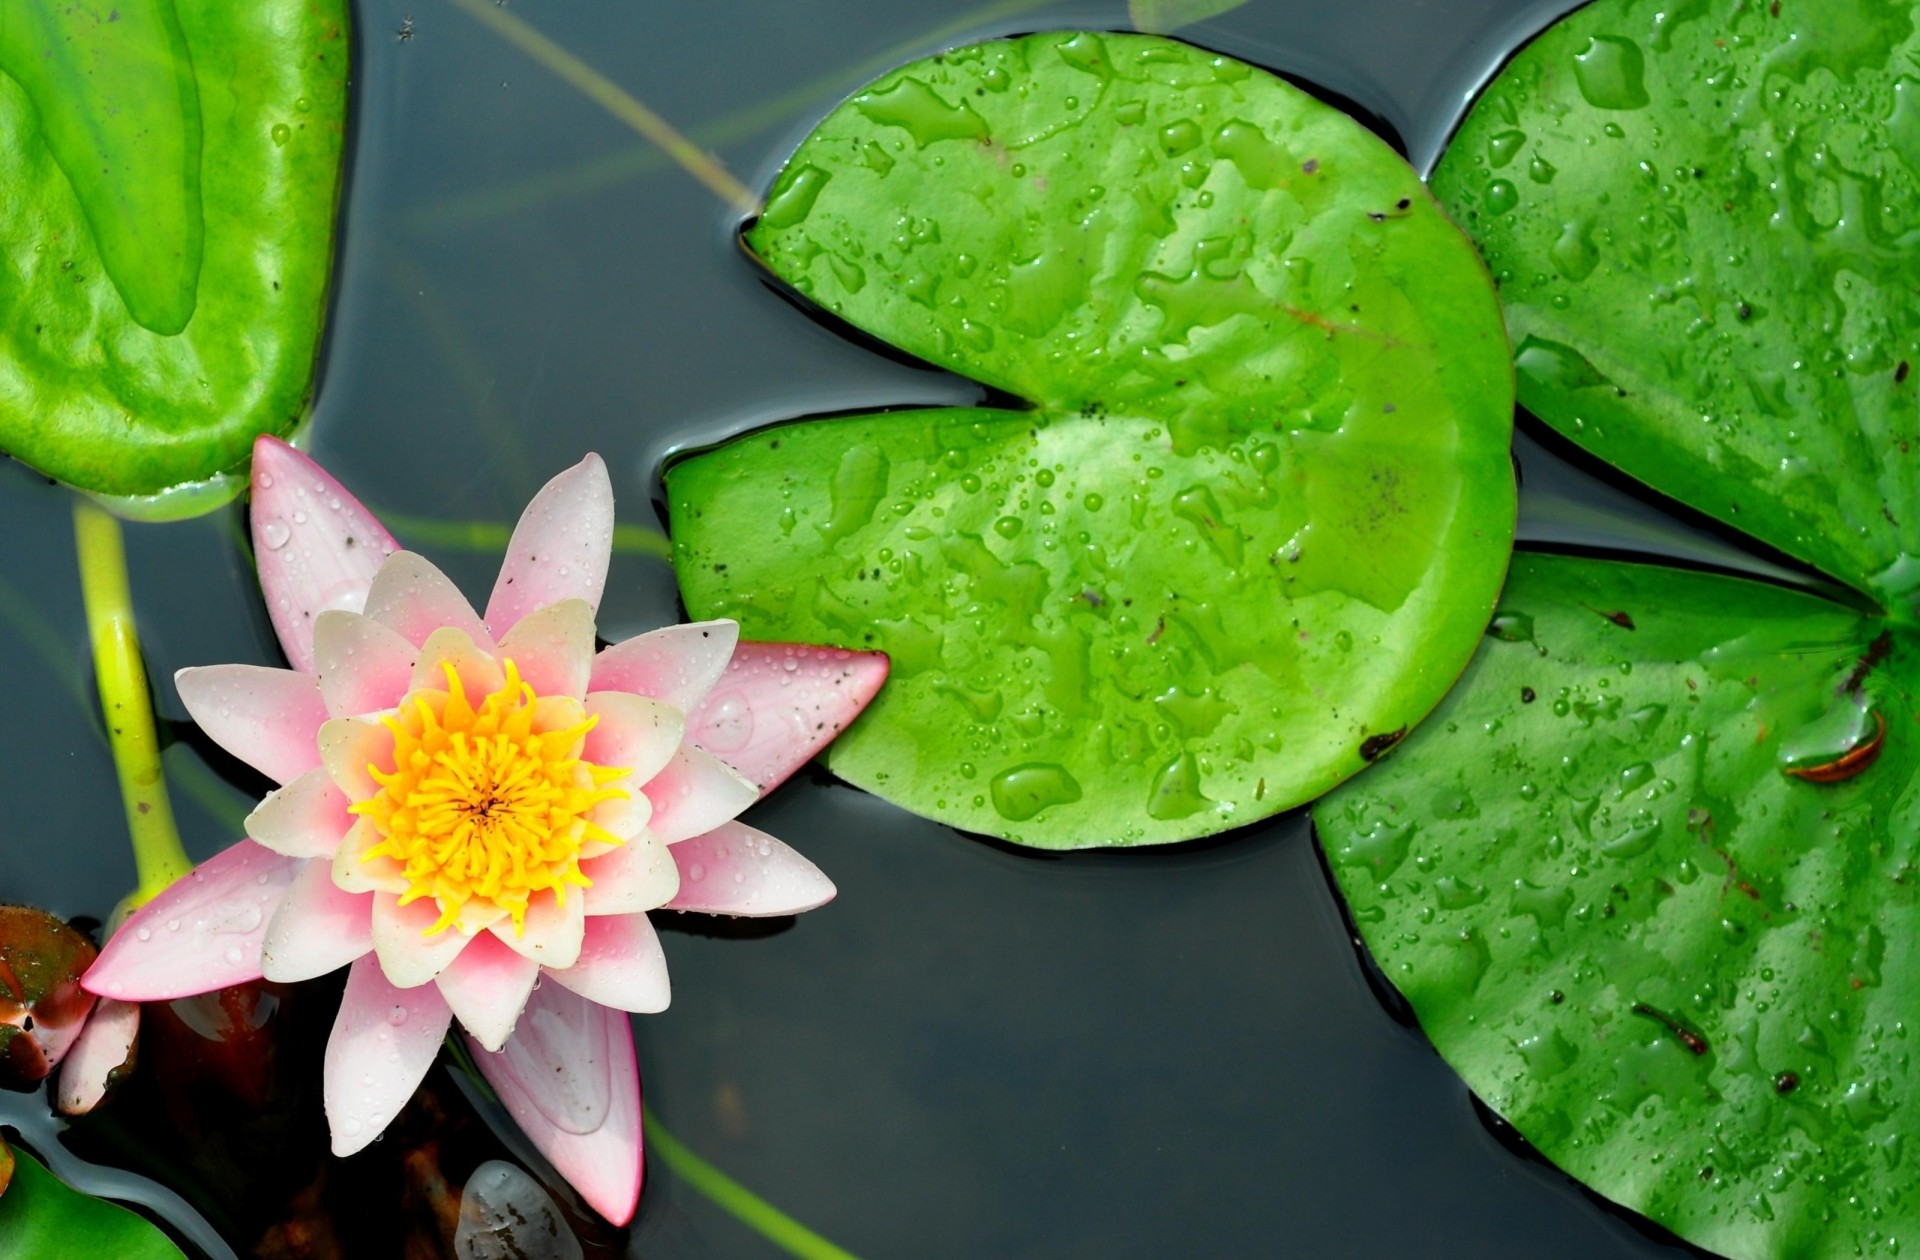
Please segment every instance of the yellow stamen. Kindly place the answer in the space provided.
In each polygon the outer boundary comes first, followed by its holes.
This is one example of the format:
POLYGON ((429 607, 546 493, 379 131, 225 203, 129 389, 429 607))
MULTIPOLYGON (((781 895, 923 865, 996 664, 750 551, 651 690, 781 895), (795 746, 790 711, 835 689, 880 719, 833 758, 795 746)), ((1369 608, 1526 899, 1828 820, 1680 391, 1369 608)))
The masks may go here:
POLYGON ((381 838, 363 852, 366 858, 387 857, 400 864, 409 885, 399 904, 432 897, 441 914, 425 935, 446 931, 469 909, 506 911, 520 932, 533 897, 547 892, 562 906, 570 889, 591 886, 578 867, 583 844, 624 842, 586 817, 601 802, 629 797, 627 790, 607 785, 631 773, 625 768, 597 766, 580 758, 585 737, 598 721, 574 703, 571 710, 581 721, 543 730, 535 692, 508 659, 504 686, 472 705, 452 662, 441 661, 448 688, 415 690, 384 723, 395 737, 391 764, 367 766, 380 792, 349 808, 372 823, 381 838))

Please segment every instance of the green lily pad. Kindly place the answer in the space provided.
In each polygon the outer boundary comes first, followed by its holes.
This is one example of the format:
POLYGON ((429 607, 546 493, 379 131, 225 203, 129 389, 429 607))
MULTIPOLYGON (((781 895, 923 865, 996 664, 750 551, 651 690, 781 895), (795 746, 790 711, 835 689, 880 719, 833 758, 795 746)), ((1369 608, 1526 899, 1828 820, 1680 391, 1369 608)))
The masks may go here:
POLYGON ((1470 655, 1503 576, 1513 527, 1508 352, 1485 271, 1404 162, 1356 123, 1268 74, 1164 38, 1058 33, 974 45, 892 71, 828 116, 781 173, 747 243, 774 273, 867 333, 1023 400, 1027 409, 910 412, 801 424, 758 434, 676 464, 667 472, 681 590, 694 616, 737 616, 748 636, 887 650, 894 670, 876 703, 827 754, 834 773, 920 813, 975 831, 1049 848, 1178 841, 1239 825, 1308 800, 1357 771, 1433 707, 1470 655))
POLYGON ((240 5, 204 0, 115 0, 114 4, 25 5, 0 31, 0 254, 10 282, 0 287, 0 449, 81 489, 141 496, 210 477, 243 462, 257 434, 289 431, 306 411, 326 303, 344 146, 348 44, 345 0, 259 0, 240 5))
POLYGON ((113 1257, 117 1260, 184 1260, 182 1252, 154 1225, 125 1208, 80 1193, 65 1185, 25 1152, 14 1153, 12 1178, 0 1195, 0 1254, 12 1260, 71 1260, 75 1257, 113 1257))
POLYGON ((1521 554, 1485 645, 1453 694, 1380 768, 1322 800, 1313 811, 1323 847, 1369 949, 1449 1063, 1546 1156, 1593 1188, 1717 1252, 1737 1257, 1890 1255, 1920 1234, 1920 1193, 1908 1131, 1920 1094, 1909 1041, 1920 1028, 1920 752, 1912 693, 1920 656, 1914 635, 1809 595, 1744 580, 1646 566, 1521 554))
POLYGON ((1573 440, 1651 486, 1875 596, 1902 620, 1913 621, 1920 579, 1920 140, 1920 41, 1910 0, 1791 0, 1711 6, 1702 0, 1599 0, 1548 30, 1511 62, 1475 106, 1432 178, 1435 192, 1479 242, 1497 278, 1517 353, 1520 402, 1573 440))

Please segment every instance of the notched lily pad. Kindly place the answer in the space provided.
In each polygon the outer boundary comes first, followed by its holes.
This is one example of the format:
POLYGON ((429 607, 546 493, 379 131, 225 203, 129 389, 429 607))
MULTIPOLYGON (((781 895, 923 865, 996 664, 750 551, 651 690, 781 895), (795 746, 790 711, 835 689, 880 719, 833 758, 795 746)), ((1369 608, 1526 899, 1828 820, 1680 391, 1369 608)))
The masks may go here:
POLYGON ((1497 278, 1517 352, 1520 402, 1590 451, 1656 488, 1878 597, 1901 621, 1915 621, 1920 569, 1920 287, 1920 35, 1908 0, 1728 4, 1598 0, 1545 32, 1498 76, 1463 125, 1432 179, 1435 192, 1480 243, 1497 278))
POLYGON ((1717 1252, 1736 1257, 1889 1255, 1920 1233, 1910 1118, 1920 1098, 1910 1046, 1920 985, 1920 750, 1912 713, 1920 646, 1911 633, 1804 594, 1751 582, 1660 568, 1522 554, 1517 560, 1492 634, 1455 691, 1382 767, 1324 799, 1314 809, 1322 845, 1369 948, 1446 1059, 1544 1154, 1593 1188, 1717 1252))
POLYGON ((848 418, 772 429, 668 469, 680 586, 695 616, 738 616, 748 635, 887 650, 894 670, 879 700, 827 754, 833 771, 916 811, 968 829, 1047 847, 1176 841, 1239 825, 1310 799, 1364 766, 1369 742, 1419 721, 1469 657, 1503 575, 1513 525, 1508 354, 1489 284, 1471 249, 1396 154, 1350 119, 1262 71, 1167 39, 1057 32, 975 45, 898 69, 855 96, 816 128, 779 177, 747 243, 776 274, 865 332, 1027 401, 1029 411, 962 409, 848 418))
POLYGON ((256 434, 290 430, 307 406, 325 307, 343 154, 348 64, 347 8, 342 0, 262 0, 238 6, 207 0, 118 0, 113 4, 26 5, 0 28, 0 254, 9 281, 0 287, 0 449, 71 485, 116 495, 147 495, 210 477, 243 462, 256 434))

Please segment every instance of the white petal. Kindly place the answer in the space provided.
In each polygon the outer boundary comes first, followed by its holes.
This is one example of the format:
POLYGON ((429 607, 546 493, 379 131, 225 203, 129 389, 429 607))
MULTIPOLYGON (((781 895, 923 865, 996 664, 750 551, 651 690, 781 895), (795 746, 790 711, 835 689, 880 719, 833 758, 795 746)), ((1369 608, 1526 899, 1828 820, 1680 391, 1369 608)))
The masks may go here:
POLYGON ((569 599, 537 609, 519 620, 500 642, 498 653, 501 660, 513 660, 521 676, 539 695, 585 696, 594 657, 595 631, 593 610, 583 599, 569 599))
POLYGON ((816 908, 834 898, 835 886, 814 864, 778 839, 736 821, 673 846, 670 851, 681 875, 679 890, 666 905, 672 909, 751 917, 792 915, 816 908))
POLYGON ((416 553, 398 551, 388 558, 375 576, 366 601, 365 614, 390 627, 416 646, 424 645, 433 632, 444 627, 458 628, 477 644, 490 648, 493 640, 467 600, 439 569, 416 553))
POLYGON ((449 687, 443 663, 451 665, 460 679, 468 702, 477 706, 483 697, 504 687, 505 676, 495 658, 482 649, 465 631, 449 627, 434 631, 422 646, 414 665, 409 690, 428 689, 446 691, 449 687))
POLYGON ((315 671, 328 713, 333 717, 351 716, 394 708, 408 690, 417 650, 406 638, 380 622, 352 612, 335 611, 321 614, 313 627, 315 671))
POLYGON ((62 1114, 72 1116, 89 1113, 106 1095, 112 1075, 132 1062, 140 1020, 139 1005, 103 998, 98 1001, 62 1065, 58 1083, 57 1108, 62 1114))
POLYGON ((645 914, 588 918, 583 946, 575 966, 561 970, 547 970, 548 977, 588 999, 616 1009, 638 1013, 655 1013, 666 1010, 670 999, 670 987, 665 957, 655 932, 645 914))
POLYGON ((348 811, 348 801, 323 766, 308 771, 266 796, 246 819, 245 828, 250 840, 285 856, 300 858, 331 857, 356 820, 348 811))
POLYGON ((379 786, 372 777, 369 767, 378 764, 385 772, 393 769, 394 735, 382 722, 375 718, 331 718, 320 727, 317 740, 320 759, 333 782, 352 803, 368 800, 379 792, 379 786))
POLYGON ((399 989, 389 983, 375 957, 367 954, 353 964, 324 1057, 324 1098, 335 1156, 351 1155, 375 1140, 409 1100, 433 1062, 451 1021, 451 1012, 435 986, 399 989))
POLYGON ((612 487, 605 465, 597 455, 589 454, 578 464, 553 478, 530 502, 517 523, 487 608, 486 623, 502 635, 533 610, 570 598, 581 598, 597 611, 609 565, 614 518, 612 487))
POLYGON ((292 671, 237 664, 183 669, 175 675, 176 688, 188 712, 213 742, 278 783, 285 783, 320 763, 314 736, 326 719, 325 703, 312 676, 292 671))
POLYGON ((589 917, 643 912, 666 905, 679 891, 682 875, 668 847, 646 831, 604 855, 581 862, 581 872, 594 883, 585 891, 585 912, 589 917))
POLYGON ((385 856, 371 858, 365 857, 365 850, 381 842, 382 837, 369 820, 358 819, 333 854, 330 877, 336 886, 348 893, 380 892, 399 893, 406 891, 409 885, 400 862, 385 856))
POLYGON ((540 971, 538 964, 513 951, 488 932, 480 932, 437 979, 437 985, 463 1028, 491 1052, 503 1048, 532 992, 540 971))
POLYGON ((285 899, 272 916, 262 947, 262 973, 269 980, 292 983, 322 976, 359 959, 372 949, 371 925, 372 897, 366 893, 347 893, 334 885, 330 862, 317 860, 305 863, 290 885, 285 899))
POLYGON ((372 921, 373 947, 388 981, 397 988, 408 989, 427 984, 444 971, 471 940, 455 926, 429 935, 428 930, 439 920, 441 912, 433 898, 421 898, 402 907, 396 894, 382 892, 374 894, 372 921))
POLYGON ((564 906, 560 906, 550 893, 536 893, 531 900, 522 927, 517 928, 510 919, 499 921, 490 929, 497 938, 524 957, 549 968, 571 966, 578 957, 584 930, 584 899, 577 888, 570 891, 564 906))
POLYGON ((266 605, 289 661, 298 671, 311 672, 314 662, 312 639, 316 620, 328 610, 362 610, 375 574, 384 558, 399 548, 375 517, 316 462, 278 438, 262 435, 253 444, 250 517, 255 560, 266 605))
POLYGON ((587 735, 582 756, 597 765, 626 767, 632 771, 631 779, 621 780, 617 785, 635 792, 662 772, 683 744, 684 715, 665 703, 641 696, 620 692, 593 692, 586 697, 586 712, 597 719, 595 727, 587 735))
POLYGON ((759 792, 755 786, 712 755, 692 746, 682 746, 662 772, 643 785, 653 807, 648 829, 663 842, 670 844, 707 832, 732 819, 756 800, 759 792))
POLYGON ((594 660, 591 685, 594 690, 630 692, 657 699, 685 713, 695 710, 725 671, 738 639, 738 624, 729 619, 667 626, 623 641, 601 652, 594 660))

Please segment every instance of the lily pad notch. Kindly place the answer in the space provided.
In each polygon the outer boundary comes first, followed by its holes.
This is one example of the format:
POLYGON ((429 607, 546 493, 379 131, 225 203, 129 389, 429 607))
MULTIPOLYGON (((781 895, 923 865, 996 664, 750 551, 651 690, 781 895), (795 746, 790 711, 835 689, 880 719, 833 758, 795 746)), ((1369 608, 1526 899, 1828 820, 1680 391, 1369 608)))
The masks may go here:
POLYGON ((783 425, 671 463, 666 473, 681 592, 693 615, 737 617, 748 634, 888 652, 894 671, 878 702, 828 753, 833 772, 911 810, 967 830, 1046 848, 1165 843, 1218 832, 1308 801, 1357 771, 1436 703, 1470 655, 1499 590, 1512 540, 1511 366, 1491 283, 1476 254, 1399 156, 1353 120, 1261 70, 1166 38, 1063 31, 969 45, 892 71, 832 111, 787 163, 745 243, 776 277, 859 331, 1028 404, 1028 411, 950 407, 783 425))

